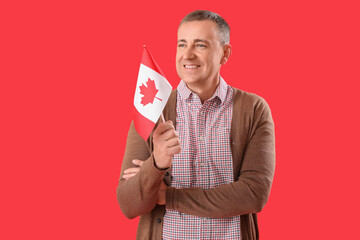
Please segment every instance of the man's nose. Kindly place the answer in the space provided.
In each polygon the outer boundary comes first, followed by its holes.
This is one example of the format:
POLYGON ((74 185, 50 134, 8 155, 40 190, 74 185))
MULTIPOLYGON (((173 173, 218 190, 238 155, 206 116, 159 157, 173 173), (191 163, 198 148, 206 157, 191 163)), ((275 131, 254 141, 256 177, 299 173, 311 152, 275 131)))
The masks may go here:
POLYGON ((190 46, 186 48, 183 56, 185 60, 186 59, 192 59, 196 57, 195 53, 194 52, 194 48, 191 46, 190 46))

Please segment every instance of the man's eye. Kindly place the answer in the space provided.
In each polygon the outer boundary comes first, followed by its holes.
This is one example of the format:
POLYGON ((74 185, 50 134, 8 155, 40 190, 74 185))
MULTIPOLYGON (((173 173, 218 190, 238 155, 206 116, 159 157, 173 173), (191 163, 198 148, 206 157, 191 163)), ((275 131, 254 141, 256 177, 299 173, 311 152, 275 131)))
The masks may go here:
POLYGON ((178 47, 185 47, 185 44, 178 44, 178 47))
POLYGON ((200 48, 205 48, 207 46, 203 44, 197 44, 196 46, 200 48))

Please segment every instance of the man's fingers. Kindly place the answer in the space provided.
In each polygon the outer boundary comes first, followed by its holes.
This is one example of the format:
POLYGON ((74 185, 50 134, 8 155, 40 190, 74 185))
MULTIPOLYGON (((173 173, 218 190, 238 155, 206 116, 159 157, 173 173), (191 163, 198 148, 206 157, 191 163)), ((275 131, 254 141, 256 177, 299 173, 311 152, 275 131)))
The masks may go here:
POLYGON ((166 143, 167 147, 170 148, 176 146, 180 146, 180 142, 179 138, 171 138, 173 139, 169 139, 166 143))
POLYGON ((165 205, 166 203, 166 191, 167 187, 165 183, 163 182, 165 181, 162 181, 159 191, 158 195, 157 204, 160 205, 165 205))
POLYGON ((132 177, 136 176, 137 173, 133 173, 131 174, 127 174, 123 175, 123 177, 126 181, 127 180, 132 177))
POLYGON ((168 122, 163 122, 158 125, 153 134, 153 136, 156 135, 154 136, 160 135, 167 131, 171 129, 174 129, 174 125, 173 125, 172 121, 166 121, 168 122))
POLYGON ((133 162, 132 163, 135 165, 139 166, 139 167, 143 165, 144 161, 136 159, 135 159, 131 161, 133 162))
POLYGON ((170 154, 172 156, 181 152, 181 146, 179 145, 175 145, 177 146, 169 147, 168 150, 168 154, 170 154))
POLYGON ((144 162, 144 161, 136 159, 132 160, 132 162, 134 165, 140 166, 138 167, 129 168, 125 170, 124 169, 124 173, 123 178, 127 180, 128 179, 136 175, 140 170, 140 168, 144 162))
POLYGON ((137 168, 131 168, 124 170, 124 174, 134 173, 138 173, 140 171, 140 167, 135 167, 137 168))
POLYGON ((178 138, 179 136, 179 135, 175 129, 169 129, 168 131, 164 132, 162 136, 161 136, 165 141, 169 140, 173 138, 178 138))

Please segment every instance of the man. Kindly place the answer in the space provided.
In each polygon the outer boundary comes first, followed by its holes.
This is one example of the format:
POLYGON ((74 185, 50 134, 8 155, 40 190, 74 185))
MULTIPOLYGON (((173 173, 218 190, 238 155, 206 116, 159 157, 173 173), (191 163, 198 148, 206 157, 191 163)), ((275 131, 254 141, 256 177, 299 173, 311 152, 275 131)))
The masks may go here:
POLYGON ((259 238, 256 213, 261 211, 268 198, 274 174, 275 160, 274 128, 270 110, 266 102, 258 96, 230 87, 220 76, 220 66, 226 63, 231 53, 229 42, 230 28, 224 19, 217 14, 207 11, 194 11, 186 16, 181 22, 178 31, 178 41, 176 59, 176 68, 181 81, 177 89, 173 91, 164 110, 164 115, 168 122, 159 122, 146 142, 138 135, 132 123, 130 128, 117 191, 117 198, 124 215, 130 218, 141 216, 136 239, 234 239, 253 240, 259 238))

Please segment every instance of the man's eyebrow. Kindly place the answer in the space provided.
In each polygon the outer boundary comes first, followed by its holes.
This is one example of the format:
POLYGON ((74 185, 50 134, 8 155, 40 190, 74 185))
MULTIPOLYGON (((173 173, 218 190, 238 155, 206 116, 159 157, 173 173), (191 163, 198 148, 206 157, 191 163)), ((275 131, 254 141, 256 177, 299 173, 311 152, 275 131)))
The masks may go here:
MULTIPOLYGON (((202 42, 209 44, 210 42, 210 41, 203 39, 195 39, 194 41, 195 43, 202 42)), ((186 43, 188 42, 184 39, 180 39, 179 38, 178 43, 182 42, 186 43)))
POLYGON ((203 39, 195 39, 194 41, 195 43, 199 42, 203 42, 209 44, 210 42, 210 41, 203 39))

